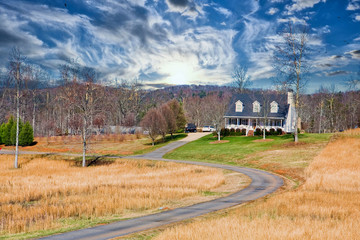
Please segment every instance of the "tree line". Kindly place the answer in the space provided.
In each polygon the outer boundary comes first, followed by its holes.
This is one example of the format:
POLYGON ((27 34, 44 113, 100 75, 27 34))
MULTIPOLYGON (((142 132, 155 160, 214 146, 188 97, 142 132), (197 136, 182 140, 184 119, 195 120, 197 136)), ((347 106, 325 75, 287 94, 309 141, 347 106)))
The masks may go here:
MULTIPOLYGON (((141 82, 137 81, 121 81, 111 86, 102 81, 95 69, 80 65, 75 61, 69 61, 58 68, 60 78, 52 81, 49 74, 42 68, 31 63, 17 50, 11 53, 7 72, 3 72, 0 83, 0 122, 6 123, 12 116, 16 116, 15 122, 20 131, 20 118, 24 121, 26 125, 31 125, 35 136, 82 135, 84 157, 86 155, 87 143, 93 134, 110 133, 113 126, 122 126, 129 127, 140 126, 147 127, 145 123, 151 119, 157 119, 158 128, 153 134, 163 136, 168 133, 173 133, 183 128, 186 122, 193 122, 199 127, 206 125, 216 125, 219 132, 224 123, 223 117, 233 93, 245 91, 250 93, 256 90, 244 89, 245 84, 241 84, 242 88, 210 86, 175 86, 152 91, 143 89, 141 82), (181 109, 182 113, 176 113, 176 108, 181 109), (183 120, 173 121, 180 116, 183 120)), ((359 126, 360 122, 360 91, 339 92, 323 88, 313 95, 299 94, 299 115, 302 120, 302 129, 309 132, 332 132, 359 126)), ((244 69, 242 75, 234 75, 234 78, 244 78, 244 81, 249 81, 244 69)))

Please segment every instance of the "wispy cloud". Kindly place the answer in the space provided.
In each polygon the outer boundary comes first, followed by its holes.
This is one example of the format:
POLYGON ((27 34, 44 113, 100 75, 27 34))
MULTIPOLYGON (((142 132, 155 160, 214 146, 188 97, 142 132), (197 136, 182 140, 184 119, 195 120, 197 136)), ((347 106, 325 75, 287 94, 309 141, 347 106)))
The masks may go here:
POLYGON ((345 54, 352 55, 350 56, 354 59, 360 59, 360 50, 351 50, 353 51, 345 52, 345 54))
POLYGON ((337 70, 339 71, 328 72, 327 71, 326 76, 330 76, 345 75, 349 73, 349 72, 341 70, 337 70))
POLYGON ((186 16, 190 18, 195 19, 199 16, 203 14, 203 11, 201 6, 197 4, 192 0, 166 0, 166 2, 170 12, 177 12, 184 16, 186 16))
POLYGON ((346 9, 346 10, 353 11, 360 9, 360 1, 358 0, 350 0, 350 1, 346 9))
POLYGON ((278 11, 279 13, 279 9, 277 8, 273 8, 273 7, 269 9, 266 13, 269 15, 273 15, 277 13, 278 11))
POLYGON ((301 19, 294 16, 290 17, 284 18, 278 18, 277 21, 279 23, 286 23, 290 21, 291 22, 295 24, 300 24, 307 25, 307 23, 305 19, 301 19))
POLYGON ((226 17, 230 17, 232 14, 233 13, 229 10, 225 8, 221 7, 214 7, 215 10, 222 14, 226 17))
POLYGON ((301 11, 308 8, 312 8, 315 4, 317 4, 321 2, 326 2, 326 0, 293 0, 293 3, 286 6, 286 8, 288 11, 288 13, 289 15, 294 13, 295 12, 301 11))
POLYGON ((360 14, 356 14, 354 17, 355 22, 356 21, 360 21, 360 14))
MULTIPOLYGON (((18 3, 14 1, 8 5, 0 4, 0 39, 1 43, 0 52, 4 56, 8 54, 8 50, 14 43, 28 50, 24 52, 29 58, 42 60, 42 65, 55 69, 69 59, 74 59, 81 64, 96 68, 104 78, 111 80, 118 78, 131 79, 138 78, 142 75, 158 73, 158 79, 151 79, 151 81, 169 81, 170 70, 165 67, 169 62, 184 63, 192 67, 192 78, 186 79, 187 83, 193 83, 229 81, 229 72, 236 56, 232 43, 236 31, 229 29, 219 30, 209 26, 193 27, 180 26, 187 23, 172 22, 163 18, 160 12, 151 7, 147 7, 144 1, 132 2, 118 2, 109 0, 106 4, 100 4, 96 1, 84 3, 83 8, 93 8, 94 18, 80 14, 72 13, 65 9, 36 4, 18 3), (35 29, 40 29, 43 35, 37 35, 35 29), (45 29, 50 29, 51 33, 47 34, 45 29), (175 29, 174 24, 178 24, 175 29)), ((173 1, 168 2, 171 6, 190 10, 193 2, 189 1, 173 1)))

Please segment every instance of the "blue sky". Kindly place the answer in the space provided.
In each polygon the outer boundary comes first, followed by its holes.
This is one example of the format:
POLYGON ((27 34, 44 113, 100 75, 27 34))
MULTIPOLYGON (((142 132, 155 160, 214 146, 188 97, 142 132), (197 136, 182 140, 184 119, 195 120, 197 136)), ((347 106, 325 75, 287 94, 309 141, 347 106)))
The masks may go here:
POLYGON ((277 33, 287 21, 305 24, 309 27, 309 45, 313 50, 308 60, 311 66, 306 92, 315 92, 321 85, 327 86, 335 85, 338 90, 345 90, 343 82, 351 78, 359 78, 360 66, 360 0, 238 0, 220 1, 198 0, 135 0, 129 1, 101 0, 56 0, 10 1, 0 0, 0 68, 5 70, 10 47, 18 46, 31 62, 42 66, 56 78, 58 66, 68 59, 76 59, 80 64, 95 68, 100 74, 101 78, 110 85, 122 79, 130 80, 137 79, 150 86, 159 86, 179 84, 227 84, 231 82, 231 73, 237 64, 246 65, 254 87, 274 87, 271 80, 277 75, 272 66, 274 46, 280 41, 277 33))

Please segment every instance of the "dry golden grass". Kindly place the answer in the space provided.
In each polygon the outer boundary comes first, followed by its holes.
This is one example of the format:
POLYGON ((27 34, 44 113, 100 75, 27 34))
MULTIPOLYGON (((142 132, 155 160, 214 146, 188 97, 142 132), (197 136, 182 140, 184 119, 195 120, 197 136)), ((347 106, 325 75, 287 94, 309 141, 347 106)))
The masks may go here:
POLYGON ((228 215, 221 217, 208 217, 208 219, 199 219, 191 223, 177 226, 167 229, 154 239, 239 239, 360 239, 360 189, 360 130, 344 132, 337 140, 329 143, 307 168, 305 176, 306 180, 304 184, 296 190, 282 193, 271 197, 259 200, 231 211, 228 215))
POLYGON ((167 206, 173 201, 192 196, 200 195, 204 191, 209 191, 225 183, 222 170, 181 164, 140 160, 116 160, 111 165, 83 168, 75 167, 74 162, 62 160, 53 160, 31 156, 20 156, 21 169, 13 169, 13 156, 0 155, 0 235, 23 232, 28 232, 62 227, 61 219, 71 218, 90 219, 102 216, 116 215, 123 218, 126 213, 143 211, 149 209, 155 210, 162 206, 167 206))
MULTIPOLYGON (((109 134, 107 135, 96 135, 92 136, 88 143, 88 153, 93 154, 109 154, 130 155, 137 151, 142 150, 150 149, 151 147, 150 140, 144 136, 139 134, 131 135, 133 134, 109 134)), ((72 136, 71 135, 67 136, 36 137, 34 140, 38 143, 33 146, 20 147, 20 150, 30 151, 49 152, 82 153, 82 145, 81 136, 72 136)), ((2 148, 7 149, 15 149, 11 146, 2 146, 2 148)))

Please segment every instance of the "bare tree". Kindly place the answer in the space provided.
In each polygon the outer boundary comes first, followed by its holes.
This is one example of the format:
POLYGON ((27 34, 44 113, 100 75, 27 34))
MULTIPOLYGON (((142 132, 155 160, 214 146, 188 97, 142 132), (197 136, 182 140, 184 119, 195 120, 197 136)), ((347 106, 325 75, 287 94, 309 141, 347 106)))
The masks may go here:
POLYGON ((123 80, 121 83, 120 87, 117 89, 119 90, 117 95, 116 96, 116 102, 118 111, 119 125, 123 125, 125 120, 129 115, 134 116, 135 123, 139 116, 141 105, 141 101, 143 96, 141 88, 141 84, 136 80, 135 80, 131 82, 123 80))
POLYGON ((206 101, 204 101, 204 98, 200 98, 199 96, 191 96, 193 97, 188 97, 184 99, 184 107, 186 118, 191 122, 195 123, 196 126, 200 126, 204 124, 204 112, 203 107, 206 103, 206 101))
POLYGON ((152 141, 152 147, 153 145, 154 147, 156 138, 163 132, 166 131, 166 121, 164 117, 162 115, 157 109, 154 108, 149 110, 142 120, 140 124, 147 132, 148 130, 148 134, 152 141))
POLYGON ((220 136, 221 128, 225 126, 224 116, 227 109, 228 103, 229 105, 230 96, 228 95, 219 96, 214 94, 206 97, 207 104, 205 110, 207 114, 206 116, 207 120, 207 122, 214 124, 217 132, 218 138, 219 142, 220 140, 220 136))
POLYGON ((75 116, 76 123, 80 124, 80 130, 82 138, 83 148, 83 153, 82 166, 85 167, 86 163, 86 158, 87 144, 92 134, 94 118, 98 112, 97 105, 103 97, 102 87, 96 83, 97 77, 96 71, 94 69, 86 67, 81 68, 77 63, 73 63, 70 65, 64 65, 61 70, 64 82, 64 85, 62 89, 63 95, 72 109, 75 116))
POLYGON ((298 142, 298 134, 297 129, 299 128, 298 123, 298 118, 297 118, 300 106, 300 92, 306 83, 304 76, 305 72, 309 69, 305 57, 305 55, 308 50, 307 44, 308 40, 307 28, 304 26, 300 26, 294 25, 289 21, 288 25, 284 29, 280 34, 282 41, 279 45, 276 46, 276 50, 274 53, 275 65, 275 69, 279 71, 279 73, 285 76, 285 83, 292 87, 295 92, 295 109, 297 114, 296 118, 294 137, 295 142, 298 142))
MULTIPOLYGON (((27 64, 24 70, 23 76, 25 87, 23 95, 25 100, 24 103, 27 112, 28 120, 32 122, 32 126, 35 136, 36 130, 36 113, 40 96, 39 91, 40 83, 45 81, 45 79, 49 81, 49 77, 48 73, 43 70, 40 66, 27 64)), ((22 117, 25 119, 25 116, 22 117)))
POLYGON ((266 137, 266 126, 268 122, 269 118, 269 114, 271 110, 271 104, 270 100, 271 92, 267 90, 263 90, 259 92, 259 93, 262 99, 260 105, 261 103, 260 108, 258 114, 258 120, 260 124, 260 126, 262 126, 263 134, 263 138, 265 141, 266 137))
POLYGON ((241 93, 247 88, 251 85, 250 78, 250 77, 247 73, 248 70, 246 66, 238 65, 237 65, 234 70, 232 74, 232 78, 233 80, 232 84, 234 87, 236 91, 236 92, 241 93))
POLYGON ((20 104, 20 91, 23 84, 23 71, 25 64, 25 62, 24 64, 26 58, 23 56, 18 48, 13 48, 11 51, 10 55, 9 64, 9 73, 8 75, 11 80, 15 83, 16 93, 16 140, 15 147, 16 145, 15 156, 14 167, 18 169, 18 157, 19 151, 18 147, 19 143, 19 136, 20 104))

